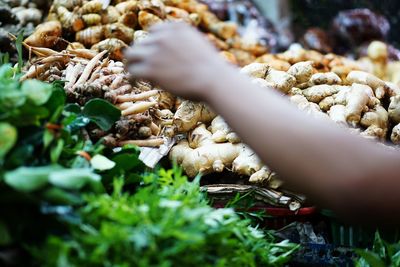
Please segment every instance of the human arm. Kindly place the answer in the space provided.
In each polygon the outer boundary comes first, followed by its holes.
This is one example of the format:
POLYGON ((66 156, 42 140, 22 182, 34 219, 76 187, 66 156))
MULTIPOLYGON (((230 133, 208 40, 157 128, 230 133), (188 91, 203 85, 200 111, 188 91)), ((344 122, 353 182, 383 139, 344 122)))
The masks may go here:
POLYGON ((400 208, 400 195, 396 193, 400 185, 400 179, 398 179, 400 154, 376 145, 372 142, 350 134, 328 121, 312 118, 300 111, 275 91, 260 88, 250 82, 248 78, 240 75, 237 69, 220 60, 213 48, 197 33, 184 25, 159 25, 148 40, 127 52, 127 58, 131 63, 129 69, 133 75, 149 79, 175 94, 194 100, 206 101, 217 113, 222 115, 227 122, 270 168, 277 172, 287 184, 313 198, 318 203, 350 217, 369 214, 373 210, 377 216, 399 214, 400 208))

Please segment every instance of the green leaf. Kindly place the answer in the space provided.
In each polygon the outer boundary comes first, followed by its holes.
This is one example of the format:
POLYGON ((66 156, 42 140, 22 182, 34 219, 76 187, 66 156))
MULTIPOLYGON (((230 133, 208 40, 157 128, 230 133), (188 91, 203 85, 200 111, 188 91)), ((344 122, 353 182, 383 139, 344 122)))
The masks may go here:
POLYGON ((44 149, 47 149, 51 143, 55 138, 54 139, 54 134, 50 131, 46 129, 43 134, 43 141, 44 149))
POLYGON ((362 257, 370 266, 375 267, 384 267, 387 265, 382 260, 377 254, 370 251, 360 250, 362 249, 355 249, 356 253, 362 257))
POLYGON ((98 125, 102 130, 107 131, 111 128, 116 121, 120 118, 121 114, 120 110, 110 103, 102 99, 92 99, 85 105, 83 109, 82 114, 98 125))
POLYGON ((61 168, 60 166, 54 165, 38 167, 21 167, 15 170, 5 173, 4 178, 5 183, 16 190, 26 192, 30 192, 39 189, 43 187, 47 184, 49 175, 52 172, 61 168))
POLYGON ((26 99, 25 95, 19 90, 19 83, 16 81, 7 81, 9 82, 4 82, 0 83, 0 110, 2 110, 5 112, 9 112, 13 109, 21 106, 25 104, 26 99))
POLYGON ((57 142, 57 145, 51 149, 50 154, 51 162, 53 163, 57 163, 62 152, 64 147, 64 141, 63 139, 59 139, 57 142))
POLYGON ((18 72, 21 72, 21 70, 23 67, 23 56, 22 47, 22 43, 24 39, 24 32, 25 31, 21 30, 18 35, 16 40, 15 45, 18 55, 18 72))
POLYGON ((77 195, 56 187, 52 187, 43 192, 43 197, 48 201, 54 204, 65 205, 77 205, 82 203, 83 199, 77 195))
POLYGON ((90 161, 91 164, 94 169, 102 171, 112 169, 117 164, 104 156, 99 154, 92 157, 92 158, 90 161))
POLYGON ((17 140, 17 131, 15 127, 8 123, 4 123, 0 122, 0 159, 4 157, 12 148, 15 144, 17 140))
POLYGON ((36 105, 39 106, 45 104, 50 98, 52 94, 52 85, 36 80, 27 80, 22 83, 21 89, 22 91, 27 97, 29 99, 36 105))
POLYGON ((93 173, 90 169, 84 168, 82 169, 65 169, 57 171, 51 173, 49 177, 49 182, 54 185, 62 188, 74 190, 78 190, 87 184, 92 183, 98 183, 101 179, 100 175, 93 173))
POLYGON ((65 111, 78 114, 81 112, 81 108, 78 104, 72 103, 73 104, 69 103, 71 104, 67 104, 64 108, 65 111))
POLYGON ((0 246, 5 246, 10 244, 12 240, 12 239, 6 224, 1 220, 0 221, 0 246))
POLYGON ((14 71, 11 64, 5 64, 1 66, 0 67, 0 79, 10 79, 13 75, 14 71))

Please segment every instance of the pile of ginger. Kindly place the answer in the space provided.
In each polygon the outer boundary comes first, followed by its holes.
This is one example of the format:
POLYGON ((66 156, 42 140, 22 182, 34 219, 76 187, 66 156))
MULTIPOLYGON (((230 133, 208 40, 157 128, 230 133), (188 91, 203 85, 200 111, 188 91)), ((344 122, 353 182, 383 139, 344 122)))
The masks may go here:
MULTIPOLYGON (((256 84, 270 91, 272 87, 284 95, 301 110, 314 117, 332 120, 339 126, 365 138, 372 139, 382 143, 400 144, 400 89, 398 82, 390 71, 396 63, 390 64, 385 61, 385 71, 378 75, 371 66, 375 66, 377 71, 379 64, 383 64, 385 52, 380 43, 373 43, 369 50, 369 57, 357 61, 334 55, 323 55, 313 51, 309 53, 299 48, 276 55, 265 55, 254 62, 242 68, 241 73, 247 75, 256 84), (395 82, 388 82, 383 79, 390 79, 395 82)), ((194 176, 200 173, 205 174, 213 172, 221 172, 226 169, 243 176, 250 176, 249 182, 261 183, 269 187, 276 188, 282 185, 276 174, 263 164, 254 152, 247 146, 241 142, 237 135, 233 133, 221 117, 218 116, 212 119, 201 119, 194 130, 189 131, 188 138, 181 141, 171 150, 170 157, 181 165, 189 176, 194 176)))

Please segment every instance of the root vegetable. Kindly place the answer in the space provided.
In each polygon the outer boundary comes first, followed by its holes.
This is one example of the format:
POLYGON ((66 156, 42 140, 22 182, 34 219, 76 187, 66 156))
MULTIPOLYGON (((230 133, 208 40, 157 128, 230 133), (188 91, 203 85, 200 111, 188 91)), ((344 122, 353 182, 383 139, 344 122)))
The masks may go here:
POLYGON ((101 20, 102 24, 108 24, 118 22, 121 16, 121 14, 116 7, 112 6, 108 6, 104 12, 102 13, 101 20))
POLYGON ((73 42, 69 44, 66 49, 67 51, 70 50, 81 49, 85 49, 85 46, 82 44, 78 42, 73 42))
POLYGON ((95 14, 100 12, 103 8, 103 4, 101 1, 97 0, 91 0, 93 1, 89 1, 84 4, 83 5, 80 9, 81 14, 89 14, 93 13, 95 14))
POLYGON ((138 101, 142 101, 147 99, 152 96, 156 96, 159 92, 158 90, 153 90, 149 91, 137 94, 121 95, 117 97, 117 101, 119 102, 138 101))
POLYGON ((110 58, 116 60, 123 60, 124 58, 123 54, 123 50, 129 46, 121 40, 114 38, 110 38, 102 41, 92 46, 91 49, 99 52, 105 50, 109 51, 110 58))
POLYGON ((98 14, 86 14, 82 16, 82 18, 85 24, 89 26, 93 26, 96 25, 101 24, 102 19, 100 15, 98 14))
POLYGON ((328 112, 328 114, 331 120, 338 124, 342 126, 347 126, 346 113, 346 106, 338 104, 339 105, 336 105, 332 106, 328 112))
POLYGON ((77 32, 81 30, 85 27, 85 23, 83 19, 76 13, 68 11, 68 9, 60 5, 57 9, 57 13, 59 20, 61 23, 64 29, 71 30, 74 32, 77 32))
POLYGON ((309 81, 312 75, 314 70, 311 61, 306 61, 304 62, 299 62, 291 66, 287 72, 289 74, 295 77, 297 84, 299 84, 304 83, 309 81))
POLYGON ((145 11, 140 11, 138 17, 138 22, 142 29, 147 31, 150 27, 163 22, 162 19, 155 15, 145 11))
POLYGON ((319 104, 318 104, 321 109, 322 110, 326 112, 334 105, 335 105, 335 98, 333 96, 330 96, 326 97, 319 102, 319 104))
POLYGON ((152 136, 152 132, 151 128, 146 126, 143 126, 139 128, 138 133, 139 137, 142 138, 150 138, 148 137, 152 136))
POLYGON ((127 140, 118 142, 118 146, 131 145, 135 145, 141 147, 159 147, 164 144, 164 139, 162 138, 152 138, 154 139, 136 140, 127 140))
POLYGON ((390 103, 388 108, 388 112, 390 120, 395 123, 400 123, 400 95, 396 96, 394 96, 390 98, 390 103))
POLYGON ((163 17, 164 19, 166 14, 165 10, 165 6, 164 3, 160 0, 142 0, 140 1, 139 2, 139 8, 140 10, 149 12, 163 19, 163 17))
POLYGON ((104 36, 104 27, 99 25, 100 26, 92 26, 76 33, 76 38, 75 36, 76 41, 77 41, 83 44, 87 47, 90 47, 98 43, 103 40, 104 36))
POLYGON ((323 113, 318 105, 312 102, 309 102, 304 96, 300 95, 294 95, 289 98, 290 102, 291 102, 296 105, 299 109, 316 118, 321 118, 325 119, 328 118, 327 114, 323 113))
POLYGON ((60 22, 56 21, 50 21, 39 25, 35 30, 35 32, 31 35, 24 41, 27 45, 37 47, 41 47, 50 48, 54 46, 57 42, 61 36, 62 32, 62 27, 60 22))
POLYGON ((335 73, 331 72, 327 72, 325 73, 316 73, 311 76, 310 81, 311 83, 315 85, 326 84, 330 85, 337 84, 341 84, 342 82, 342 81, 339 76, 335 73))
POLYGON ((261 161, 255 153, 249 147, 244 145, 238 157, 236 157, 234 161, 232 163, 232 171, 241 175, 251 176, 252 175, 263 167, 263 165, 261 161))
POLYGON ((270 180, 271 175, 271 171, 265 166, 263 166, 260 170, 252 174, 249 179, 249 182, 258 184, 262 184, 270 180))
POLYGON ((200 103, 196 103, 188 101, 183 101, 176 112, 174 118, 174 123, 177 127, 178 132, 187 132, 195 127, 200 122, 205 123, 209 122, 217 116, 213 111, 211 111, 209 107, 204 104, 200 103))
POLYGON ((171 110, 174 108, 176 100, 176 97, 170 93, 165 91, 159 90, 158 93, 158 99, 159 107, 162 109, 166 109, 171 110))
POLYGON ((253 63, 243 67, 240 71, 240 72, 250 77, 254 78, 258 78, 265 79, 266 76, 269 70, 269 66, 267 64, 263 63, 253 63))
POLYGON ((400 124, 396 125, 392 130, 392 132, 390 138, 393 143, 393 144, 398 145, 400 144, 400 124))
POLYGON ((120 14, 124 14, 130 12, 132 12, 137 13, 139 10, 139 5, 138 1, 134 0, 131 0, 123 2, 117 4, 115 7, 118 11, 120 14))
POLYGON ((75 87, 82 84, 86 82, 92 72, 94 68, 99 62, 102 57, 107 53, 107 51, 103 51, 97 55, 92 59, 90 61, 87 65, 82 73, 82 74, 79 79, 74 86, 75 87))
POLYGON ((360 71, 351 71, 347 76, 346 81, 352 83, 357 83, 367 85, 371 87, 374 91, 375 95, 378 99, 382 99, 383 98, 385 94, 386 84, 382 80, 371 74, 366 72, 360 71))
POLYGON ((125 43, 128 44, 132 42, 133 40, 134 34, 134 30, 128 27, 121 23, 115 23, 113 24, 109 24, 104 27, 104 34, 106 38, 115 38, 121 40, 125 43))
POLYGON ((388 112, 381 106, 376 106, 375 109, 365 113, 362 118, 360 122, 361 125, 367 128, 364 133, 367 133, 369 137, 370 136, 377 137, 377 138, 382 140, 385 138, 388 128, 388 112))
POLYGON ((69 69, 67 67, 66 78, 67 83, 66 83, 64 88, 67 89, 68 89, 72 88, 76 81, 77 81, 78 77, 82 72, 84 70, 84 66, 82 64, 78 63, 78 64, 69 69))
POLYGON ((367 109, 367 106, 369 102, 370 98, 365 89, 363 85, 359 84, 353 84, 350 91, 348 92, 347 96, 346 115, 346 119, 351 125, 356 126, 360 121, 362 112, 367 109))
POLYGON ((121 112, 122 116, 124 116, 141 113, 146 111, 157 104, 157 102, 138 102, 131 105, 131 106, 121 112))
POLYGON ((138 18, 136 13, 133 12, 129 12, 124 14, 118 19, 118 23, 120 23, 124 25, 133 29, 137 26, 138 22, 138 18))
POLYGON ((279 71, 272 69, 270 69, 267 74, 265 79, 270 85, 271 86, 284 93, 286 93, 295 85, 296 81, 295 77, 283 71, 279 71))
POLYGON ((323 99, 329 96, 331 96, 337 93, 338 93, 339 89, 337 87, 329 85, 316 85, 303 90, 303 94, 307 99, 309 101, 316 103, 318 103, 323 99))

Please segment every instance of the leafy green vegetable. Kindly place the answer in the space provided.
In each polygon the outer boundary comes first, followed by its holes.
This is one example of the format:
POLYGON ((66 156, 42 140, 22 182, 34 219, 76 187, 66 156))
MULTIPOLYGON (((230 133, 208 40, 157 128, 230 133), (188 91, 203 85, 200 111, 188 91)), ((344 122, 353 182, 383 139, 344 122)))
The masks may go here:
POLYGON ((99 175, 95 174, 92 170, 88 169, 81 169, 75 168, 77 169, 65 169, 51 172, 49 175, 49 182, 54 185, 63 188, 67 189, 76 190, 80 189, 87 184, 100 182, 101 178, 99 175))
POLYGON ((100 171, 109 170, 115 167, 116 163, 110 160, 104 156, 102 155, 95 155, 91 160, 90 162, 93 168, 100 171))
POLYGON ((17 140, 17 131, 15 127, 8 123, 4 123, 0 122, 0 159, 2 159, 15 144, 17 140))
POLYGON ((4 180, 8 185, 19 191, 23 191, 28 192, 40 189, 46 185, 48 181, 49 174, 54 171, 59 169, 62 167, 55 165, 49 165, 51 166, 35 167, 21 167, 13 171, 7 172, 5 173, 4 180))
POLYGON ((82 113, 84 116, 90 119, 100 127, 101 129, 106 131, 110 129, 115 122, 119 119, 121 115, 120 110, 110 103, 102 99, 91 99, 84 107, 82 113))
POLYGON ((39 106, 44 104, 48 101, 52 94, 52 85, 36 80, 27 80, 22 83, 21 90, 25 95, 26 97, 32 101, 35 105, 39 106))
POLYGON ((372 250, 366 249, 367 250, 357 249, 355 251, 360 257, 355 263, 355 267, 384 267, 388 266, 391 267, 395 267, 400 266, 400 242, 394 244, 390 244, 384 241, 380 236, 379 232, 376 232, 373 246, 372 250))
POLYGON ((81 223, 70 225, 71 236, 64 239, 54 236, 49 238, 45 246, 37 250, 42 252, 35 255, 42 266, 281 266, 290 259, 290 256, 298 247, 285 241, 276 244, 259 230, 251 227, 248 220, 243 220, 231 209, 214 209, 209 206, 205 197, 200 191, 198 181, 189 183, 179 169, 163 170, 145 176, 146 184, 133 195, 123 192, 123 179, 114 179, 114 193, 98 195, 91 194, 86 197, 87 204, 78 210, 81 223))

